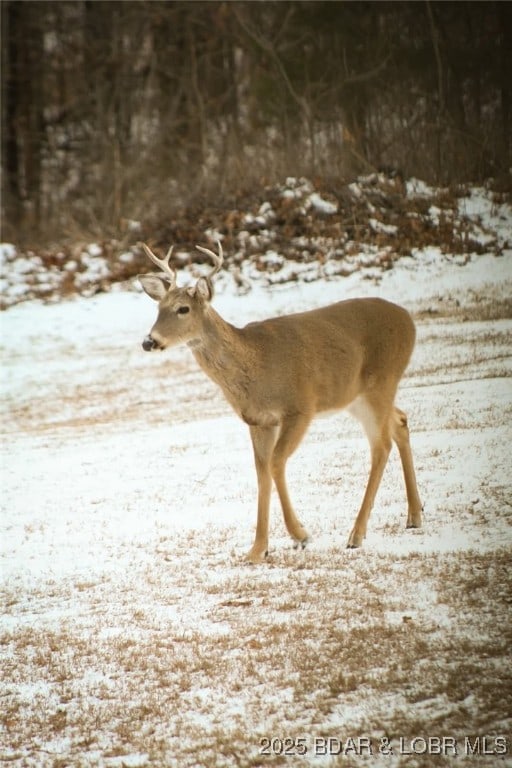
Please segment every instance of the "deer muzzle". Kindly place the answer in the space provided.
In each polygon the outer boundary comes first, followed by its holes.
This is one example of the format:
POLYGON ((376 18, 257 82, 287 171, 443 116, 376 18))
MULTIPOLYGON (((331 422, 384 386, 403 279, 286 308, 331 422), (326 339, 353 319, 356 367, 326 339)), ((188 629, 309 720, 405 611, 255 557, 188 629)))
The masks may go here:
POLYGON ((142 342, 142 346, 145 351, 151 351, 155 349, 159 349, 163 348, 155 341, 151 335, 147 335, 142 342))

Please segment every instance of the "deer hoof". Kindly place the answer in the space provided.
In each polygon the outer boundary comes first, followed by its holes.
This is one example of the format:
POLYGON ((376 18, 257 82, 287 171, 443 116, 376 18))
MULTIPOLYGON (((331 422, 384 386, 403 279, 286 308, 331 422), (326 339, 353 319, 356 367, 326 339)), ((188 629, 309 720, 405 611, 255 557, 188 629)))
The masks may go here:
POLYGON ((422 517, 421 513, 423 510, 416 512, 410 512, 407 519, 406 528, 422 528, 422 517))
POLYGON ((264 563, 268 556, 268 550, 260 551, 256 551, 253 549, 251 549, 245 558, 245 561, 250 564, 255 564, 253 565, 264 563))
POLYGON ((348 549, 355 549, 361 547, 363 542, 363 536, 359 534, 354 530, 350 534, 347 546, 348 549))
POLYGON ((304 550, 309 543, 311 541, 307 535, 304 539, 300 540, 295 540, 293 546, 294 550, 298 550, 299 549, 304 550))

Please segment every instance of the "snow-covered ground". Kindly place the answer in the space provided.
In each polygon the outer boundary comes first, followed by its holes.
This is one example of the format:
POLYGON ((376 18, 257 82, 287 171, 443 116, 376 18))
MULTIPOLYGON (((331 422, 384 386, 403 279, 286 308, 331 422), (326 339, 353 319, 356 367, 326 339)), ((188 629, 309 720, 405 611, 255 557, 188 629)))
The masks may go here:
POLYGON ((397 456, 392 453, 362 550, 344 548, 368 475, 368 450, 358 424, 342 413, 316 421, 288 467, 290 493, 313 541, 303 553, 291 549, 274 499, 270 554, 266 565, 251 568, 242 561, 254 532, 256 484, 248 432, 184 348, 147 356, 139 345, 155 319, 155 305, 142 293, 122 291, 45 306, 35 302, 18 305, 2 315, 2 502, 0 563, 3 604, 0 647, 2 657, 0 759, 16 766, 113 766, 432 765, 431 748, 411 739, 453 738, 443 746, 443 763, 493 766, 512 759, 509 652, 512 491, 510 448, 512 441, 512 252, 454 260, 431 248, 399 260, 390 270, 362 269, 350 276, 257 287, 241 297, 229 278, 220 278, 215 308, 235 324, 357 296, 376 295, 400 302, 414 314, 418 330, 416 350, 399 392, 399 405, 408 412, 420 491, 425 503, 424 528, 405 531, 405 498, 397 456), (487 752, 476 761, 467 750, 485 736, 487 752), (357 736, 368 740, 346 754, 336 752, 357 736))

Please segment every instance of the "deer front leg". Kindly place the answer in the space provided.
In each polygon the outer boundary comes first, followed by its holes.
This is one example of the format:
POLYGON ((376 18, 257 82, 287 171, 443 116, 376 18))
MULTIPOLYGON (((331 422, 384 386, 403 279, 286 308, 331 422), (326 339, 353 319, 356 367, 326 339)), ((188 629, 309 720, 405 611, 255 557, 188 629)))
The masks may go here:
POLYGON ((258 483, 258 504, 256 534, 254 543, 246 558, 250 563, 256 564, 263 562, 268 554, 268 536, 270 500, 272 485, 272 477, 270 464, 277 434, 277 428, 273 426, 269 427, 251 426, 250 431, 253 447, 258 483))
POLYGON ((287 460, 297 447, 302 439, 310 422, 309 418, 304 415, 299 415, 285 418, 272 457, 272 474, 280 499, 285 524, 290 535, 297 546, 305 547, 308 539, 308 534, 298 519, 296 515, 289 497, 285 476, 285 469, 287 460))

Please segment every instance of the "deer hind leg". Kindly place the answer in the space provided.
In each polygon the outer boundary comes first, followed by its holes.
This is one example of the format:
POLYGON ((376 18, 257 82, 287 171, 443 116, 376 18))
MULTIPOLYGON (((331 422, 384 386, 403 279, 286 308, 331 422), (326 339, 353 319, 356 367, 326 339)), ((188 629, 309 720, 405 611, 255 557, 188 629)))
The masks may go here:
POLYGON ((371 453, 371 466, 369 478, 363 500, 353 528, 350 534, 347 546, 351 548, 360 547, 366 535, 368 521, 389 455, 392 445, 391 436, 390 411, 388 407, 382 413, 382 407, 372 403, 368 400, 360 398, 348 409, 362 424, 369 440, 371 453))
POLYGON ((395 407, 393 413, 391 422, 392 432, 392 437, 398 448, 401 460, 405 482, 408 506, 407 528, 417 528, 421 527, 422 521, 422 504, 418 492, 411 448, 410 446, 409 433, 406 413, 395 407))
POLYGON ((270 463, 277 436, 277 427, 271 427, 250 426, 250 432, 253 446, 255 463, 258 481, 258 499, 257 522, 255 540, 246 558, 251 563, 262 563, 268 554, 268 536, 270 500, 272 485, 272 477, 270 463))
POLYGON ((308 417, 300 415, 292 417, 286 417, 283 421, 278 439, 273 452, 271 464, 271 471, 279 496, 286 528, 297 546, 305 547, 308 539, 308 534, 296 516, 288 494, 285 475, 286 462, 298 446, 304 435, 310 422, 308 417))

